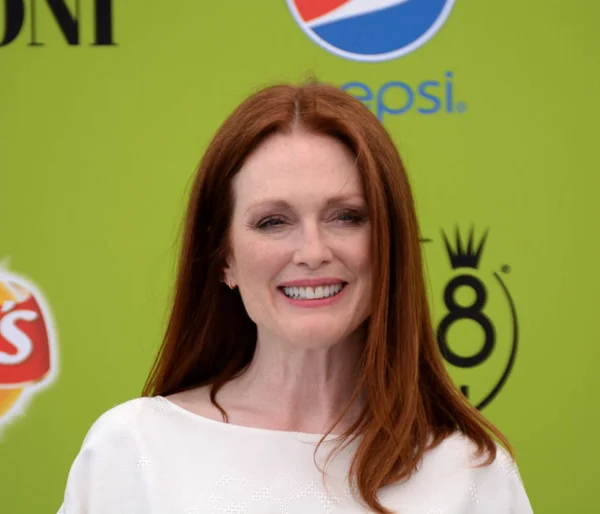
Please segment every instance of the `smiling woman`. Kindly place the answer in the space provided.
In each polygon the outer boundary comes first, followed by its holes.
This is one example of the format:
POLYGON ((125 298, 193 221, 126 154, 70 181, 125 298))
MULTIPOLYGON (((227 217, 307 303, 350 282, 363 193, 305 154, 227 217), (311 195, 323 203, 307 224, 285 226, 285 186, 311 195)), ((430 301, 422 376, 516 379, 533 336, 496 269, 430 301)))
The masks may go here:
POLYGON ((69 475, 62 513, 208 513, 355 514, 367 512, 407 514, 528 514, 532 512, 507 440, 457 390, 447 374, 433 335, 423 274, 418 225, 408 179, 395 146, 378 120, 357 100, 333 87, 315 83, 302 86, 280 85, 263 89, 243 102, 221 126, 200 164, 189 204, 172 313, 166 334, 142 396, 104 413, 91 429, 69 475))

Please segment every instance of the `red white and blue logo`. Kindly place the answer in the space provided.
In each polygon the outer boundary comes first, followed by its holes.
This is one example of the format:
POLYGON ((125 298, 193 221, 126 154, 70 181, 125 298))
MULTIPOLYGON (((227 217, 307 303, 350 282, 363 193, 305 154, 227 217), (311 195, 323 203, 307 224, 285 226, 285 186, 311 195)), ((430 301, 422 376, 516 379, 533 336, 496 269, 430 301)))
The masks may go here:
POLYGON ((372 62, 383 61, 397 58, 415 50, 432 38, 445 22, 454 4, 454 0, 286 0, 295 19, 304 32, 316 43, 333 54, 352 60, 372 62))

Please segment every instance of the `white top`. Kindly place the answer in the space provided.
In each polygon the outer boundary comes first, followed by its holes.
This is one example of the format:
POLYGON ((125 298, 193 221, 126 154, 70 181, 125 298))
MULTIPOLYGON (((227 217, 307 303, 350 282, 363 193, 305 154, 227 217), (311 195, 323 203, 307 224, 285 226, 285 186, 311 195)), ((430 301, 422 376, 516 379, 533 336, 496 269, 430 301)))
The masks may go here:
MULTIPOLYGON (((350 495, 347 478, 350 462, 359 441, 354 442, 330 462, 325 490, 321 473, 312 460, 319 435, 236 426, 196 415, 162 397, 133 399, 104 413, 91 427, 69 473, 64 500, 58 514, 361 514, 370 512, 350 495)), ((506 452, 499 447, 498 457, 492 465, 478 469, 470 464, 474 446, 465 436, 457 434, 448 438, 436 448, 426 453, 420 469, 405 483, 386 486, 380 490, 379 497, 383 505, 402 514, 532 514, 532 510, 515 465, 506 452)), ((331 435, 317 453, 317 461, 321 466, 333 445, 331 435)))

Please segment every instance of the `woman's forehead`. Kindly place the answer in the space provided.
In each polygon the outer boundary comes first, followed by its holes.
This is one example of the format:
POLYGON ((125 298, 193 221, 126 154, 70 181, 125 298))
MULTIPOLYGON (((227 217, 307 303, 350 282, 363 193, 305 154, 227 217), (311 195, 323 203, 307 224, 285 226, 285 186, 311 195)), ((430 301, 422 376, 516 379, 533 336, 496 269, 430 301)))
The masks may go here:
POLYGON ((275 194, 283 195, 308 194, 323 196, 362 194, 361 182, 354 156, 345 145, 332 137, 303 133, 295 134, 277 134, 261 144, 247 159, 234 180, 234 190, 241 201, 242 196, 262 197, 264 202, 275 194))

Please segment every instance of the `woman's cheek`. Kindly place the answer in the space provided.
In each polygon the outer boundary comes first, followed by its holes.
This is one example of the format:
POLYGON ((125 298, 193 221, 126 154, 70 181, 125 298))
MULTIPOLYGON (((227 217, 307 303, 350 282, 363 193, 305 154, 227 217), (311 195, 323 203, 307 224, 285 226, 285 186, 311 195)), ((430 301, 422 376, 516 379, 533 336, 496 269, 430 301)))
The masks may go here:
POLYGON ((263 276, 271 274, 269 273, 277 272, 277 266, 281 264, 285 258, 285 244, 275 240, 267 240, 263 238, 248 239, 240 249, 239 255, 244 257, 242 263, 244 268, 249 272, 263 276))

